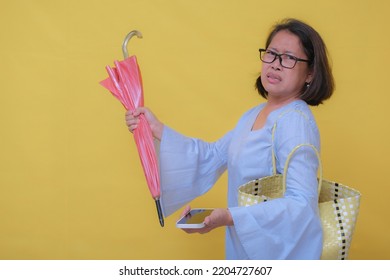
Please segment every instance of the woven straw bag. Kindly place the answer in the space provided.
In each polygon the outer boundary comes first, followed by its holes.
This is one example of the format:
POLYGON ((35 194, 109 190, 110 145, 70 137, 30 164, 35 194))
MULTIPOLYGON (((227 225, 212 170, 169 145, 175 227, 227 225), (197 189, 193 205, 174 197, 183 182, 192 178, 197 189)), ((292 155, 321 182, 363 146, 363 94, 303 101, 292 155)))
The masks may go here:
POLYGON ((253 180, 239 187, 239 206, 247 206, 259 203, 263 203, 271 199, 283 197, 286 189, 286 176, 289 163, 294 152, 302 146, 309 146, 314 149, 319 161, 319 178, 318 182, 319 194, 319 209, 323 232, 323 249, 321 259, 334 260, 343 260, 347 258, 358 214, 361 194, 356 190, 350 187, 334 182, 326 180, 322 178, 322 166, 319 153, 313 145, 309 144, 302 144, 295 147, 289 155, 286 161, 283 174, 276 174, 276 169, 274 151, 273 153, 274 175, 253 180))

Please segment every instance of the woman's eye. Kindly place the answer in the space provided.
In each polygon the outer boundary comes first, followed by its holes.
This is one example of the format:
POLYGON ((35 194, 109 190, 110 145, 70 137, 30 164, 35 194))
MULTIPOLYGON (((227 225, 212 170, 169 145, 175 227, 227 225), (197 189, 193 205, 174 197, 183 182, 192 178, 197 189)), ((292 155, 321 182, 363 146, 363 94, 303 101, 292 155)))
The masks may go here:
POLYGON ((295 60, 297 59, 293 56, 289 55, 285 55, 285 58, 289 60, 295 60))

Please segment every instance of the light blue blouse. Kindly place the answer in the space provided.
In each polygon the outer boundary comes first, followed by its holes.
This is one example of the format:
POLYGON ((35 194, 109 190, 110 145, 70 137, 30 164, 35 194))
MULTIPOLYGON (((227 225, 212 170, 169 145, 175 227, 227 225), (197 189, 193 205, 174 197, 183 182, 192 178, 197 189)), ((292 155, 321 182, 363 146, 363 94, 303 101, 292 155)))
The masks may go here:
POLYGON ((238 207, 238 187, 251 180, 262 177, 272 175, 272 148, 275 152, 277 173, 283 173, 284 165, 289 154, 295 146, 305 143, 314 145, 319 151, 320 141, 318 129, 314 118, 308 106, 304 101, 299 100, 290 103, 274 111, 268 116, 265 126, 258 130, 251 130, 256 118, 266 104, 260 104, 244 114, 235 127, 216 142, 210 143, 194 138, 183 136, 165 125, 160 145, 159 158, 161 182, 161 199, 164 215, 168 216, 195 198, 207 192, 215 183, 224 171, 228 169, 228 206, 235 225, 226 228, 226 259, 319 259, 322 251, 322 230, 318 210, 317 174, 318 160, 313 150, 308 147, 302 147, 295 152, 288 169, 285 197, 246 207, 238 207), (276 122, 274 140, 272 140, 272 128, 276 122))

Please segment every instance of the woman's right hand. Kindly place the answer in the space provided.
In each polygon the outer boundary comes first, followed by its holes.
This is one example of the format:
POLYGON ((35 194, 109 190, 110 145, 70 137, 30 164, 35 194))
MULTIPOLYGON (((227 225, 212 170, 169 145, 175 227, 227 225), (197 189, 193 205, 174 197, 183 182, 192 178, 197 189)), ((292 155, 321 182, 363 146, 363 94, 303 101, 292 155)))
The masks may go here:
POLYGON ((139 107, 134 110, 130 110, 126 112, 125 118, 126 120, 126 124, 128 128, 131 133, 137 128, 140 120, 139 121, 139 117, 142 113, 144 115, 150 126, 154 137, 159 140, 161 140, 164 125, 157 118, 148 108, 144 107, 139 107))

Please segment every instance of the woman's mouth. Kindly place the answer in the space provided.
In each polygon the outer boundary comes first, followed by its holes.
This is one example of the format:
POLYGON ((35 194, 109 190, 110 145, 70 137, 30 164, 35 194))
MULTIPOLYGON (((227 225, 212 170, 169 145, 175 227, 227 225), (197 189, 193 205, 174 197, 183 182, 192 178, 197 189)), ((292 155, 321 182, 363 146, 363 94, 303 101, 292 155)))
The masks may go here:
POLYGON ((276 74, 272 73, 268 73, 266 76, 268 81, 273 84, 276 83, 280 82, 282 80, 280 76, 276 74))

